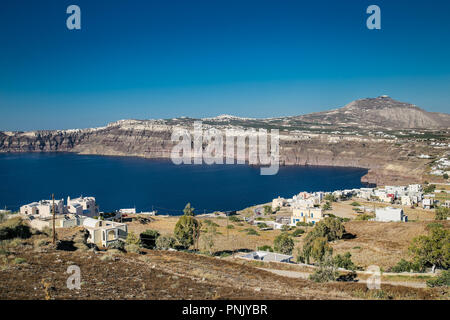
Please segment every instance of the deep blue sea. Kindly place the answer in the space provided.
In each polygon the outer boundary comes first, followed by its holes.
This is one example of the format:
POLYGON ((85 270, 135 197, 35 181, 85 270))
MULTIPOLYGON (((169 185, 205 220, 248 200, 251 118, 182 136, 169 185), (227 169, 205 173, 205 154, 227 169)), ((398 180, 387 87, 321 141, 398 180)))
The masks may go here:
POLYGON ((278 174, 273 176, 261 176, 259 168, 246 165, 175 165, 169 160, 153 160, 130 157, 117 157, 82 155, 66 153, 29 153, 27 154, 0 154, 0 208, 16 209, 21 205, 42 199, 50 199, 53 192, 57 199, 81 196, 95 196, 102 212, 112 211, 122 208, 136 207, 137 211, 150 211, 153 207, 160 214, 182 214, 182 210, 187 202, 191 203, 198 213, 226 210, 239 210, 252 205, 269 202, 277 196, 290 197, 302 191, 330 191, 338 189, 362 187, 360 179, 368 170, 356 168, 293 166, 280 167, 278 174))

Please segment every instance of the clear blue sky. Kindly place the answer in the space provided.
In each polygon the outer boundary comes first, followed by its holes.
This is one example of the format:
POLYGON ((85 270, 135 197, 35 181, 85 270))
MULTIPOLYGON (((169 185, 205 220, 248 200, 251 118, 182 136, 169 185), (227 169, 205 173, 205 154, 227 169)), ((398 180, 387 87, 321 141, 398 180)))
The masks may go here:
POLYGON ((58 129, 99 126, 123 118, 168 118, 180 116, 205 117, 226 113, 240 116, 263 117, 303 114, 342 106, 355 99, 387 94, 396 99, 416 104, 430 111, 450 112, 450 1, 376 0, 285 1, 281 0, 157 0, 69 0, 47 1, 1 0, 0 8, 0 130, 58 129), (66 27, 66 7, 71 4, 80 5, 82 14, 82 31, 69 31, 66 27), (366 8, 373 3, 381 7, 382 30, 366 29, 366 8))

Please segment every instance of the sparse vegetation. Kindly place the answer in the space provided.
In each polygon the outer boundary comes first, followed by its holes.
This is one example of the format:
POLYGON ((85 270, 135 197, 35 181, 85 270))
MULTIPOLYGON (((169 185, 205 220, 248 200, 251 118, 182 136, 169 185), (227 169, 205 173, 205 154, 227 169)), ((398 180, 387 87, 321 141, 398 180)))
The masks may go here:
POLYGON ((440 275, 434 279, 431 279, 427 281, 427 286, 432 287, 449 287, 450 285, 450 270, 443 270, 440 275))

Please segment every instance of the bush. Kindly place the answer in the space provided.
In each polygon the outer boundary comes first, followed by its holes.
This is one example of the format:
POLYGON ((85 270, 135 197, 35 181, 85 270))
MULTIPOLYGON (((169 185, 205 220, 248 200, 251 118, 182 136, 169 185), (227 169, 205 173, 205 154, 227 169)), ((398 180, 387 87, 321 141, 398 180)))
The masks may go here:
POLYGON ((14 259, 14 263, 17 264, 21 264, 26 262, 26 259, 18 257, 14 259))
POLYGON ((436 187, 436 185, 432 184, 427 186, 424 189, 424 193, 433 193, 435 191, 436 187))
POLYGON ((149 249, 153 249, 156 245, 156 241, 160 234, 159 232, 155 230, 148 229, 146 230, 140 234, 140 239, 142 247, 149 249))
POLYGON ((416 272, 420 272, 422 268, 416 263, 413 263, 402 259, 393 267, 392 267, 390 271, 393 272, 397 273, 406 272, 410 272, 411 270, 416 272))
POLYGON ((355 218, 355 220, 360 221, 367 221, 375 217, 373 215, 365 214, 361 214, 359 215, 355 218))
POLYGON ((6 221, 0 226, 0 240, 4 240, 16 238, 20 238, 25 239, 31 237, 31 230, 29 226, 25 223, 23 219, 19 218, 14 218, 6 221))
POLYGON ((293 231, 292 234, 293 237, 298 237, 305 233, 305 230, 303 229, 297 229, 293 231))
POLYGON ((321 262, 318 269, 312 274, 311 274, 309 278, 313 281, 323 283, 321 282, 335 281, 339 275, 333 262, 331 255, 327 255, 323 262, 321 262))
POLYGON ((234 222, 241 222, 241 219, 237 216, 229 216, 229 221, 234 222))
POLYGON ((236 228, 232 225, 229 225, 225 228, 229 229, 233 229, 236 228))
POLYGON ((268 245, 263 245, 265 246, 258 247, 257 250, 260 251, 264 251, 273 252, 273 251, 272 247, 268 245))
POLYGON ((128 244, 124 246, 126 247, 125 248, 126 252, 135 253, 140 253, 140 249, 139 245, 133 244, 128 244))
POLYGON ((351 203, 351 207, 352 206, 358 207, 362 205, 361 204, 355 201, 351 203))
POLYGON ((352 261, 350 252, 346 252, 345 254, 341 255, 339 254, 334 257, 333 262, 337 268, 343 268, 347 270, 352 270, 352 271, 357 269, 357 267, 352 261))
POLYGON ((220 226, 216 223, 208 219, 206 219, 205 218, 204 223, 209 226, 219 227, 220 226))
POLYGON ((447 180, 449 177, 450 176, 446 173, 444 173, 443 176, 443 178, 447 180))
POLYGON ((272 208, 271 206, 267 205, 266 205, 262 208, 264 208, 264 214, 271 214, 273 213, 272 208))
POLYGON ((129 232, 126 239, 126 244, 129 245, 137 245, 135 246, 139 247, 141 243, 140 238, 136 236, 133 232, 129 232))
POLYGON ((275 238, 274 243, 274 251, 284 254, 291 255, 294 247, 294 242, 292 238, 286 233, 282 233, 275 238))
POLYGON ((254 235, 259 236, 260 234, 255 230, 251 228, 247 228, 249 229, 246 229, 247 233, 247 235, 254 235))
POLYGON ((167 250, 175 247, 176 242, 175 238, 168 236, 159 236, 156 241, 156 249, 161 250, 167 250))
POLYGON ((442 271, 442 272, 437 278, 428 280, 427 282, 427 286, 432 287, 446 287, 450 286, 450 270, 444 270, 446 271, 442 271))
POLYGON ((125 249, 125 243, 123 241, 119 240, 115 240, 115 241, 108 243, 107 248, 109 250, 117 250, 124 251, 125 249))
POLYGON ((265 223, 258 223, 257 225, 259 229, 268 228, 269 226, 265 223))
POLYGON ((446 220, 450 215, 450 208, 440 207, 436 209, 435 214, 435 220, 446 220))

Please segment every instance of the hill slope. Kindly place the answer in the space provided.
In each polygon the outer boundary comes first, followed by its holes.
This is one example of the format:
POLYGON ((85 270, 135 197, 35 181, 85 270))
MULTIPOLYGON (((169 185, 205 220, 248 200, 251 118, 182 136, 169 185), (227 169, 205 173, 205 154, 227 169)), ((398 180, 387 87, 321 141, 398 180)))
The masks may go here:
POLYGON ((450 127, 450 114, 428 112, 414 105, 398 101, 386 96, 381 96, 376 98, 369 98, 356 100, 339 109, 321 112, 295 117, 295 119, 313 123, 334 125, 344 127, 352 126, 361 127, 375 127, 399 129, 407 128, 411 129, 416 128, 446 128, 450 127))

